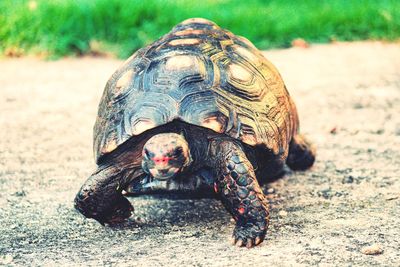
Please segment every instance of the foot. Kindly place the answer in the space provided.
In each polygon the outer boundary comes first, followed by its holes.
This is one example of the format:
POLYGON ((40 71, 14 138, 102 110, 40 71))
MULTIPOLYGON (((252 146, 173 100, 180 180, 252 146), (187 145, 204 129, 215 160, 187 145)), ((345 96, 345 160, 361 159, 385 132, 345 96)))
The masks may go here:
MULTIPOLYGON (((111 165, 106 167, 100 168, 93 174, 88 179, 82 186, 75 198, 75 208, 88 218, 92 218, 104 225, 106 223, 115 223, 123 221, 131 216, 133 208, 130 202, 121 194, 122 188, 126 187, 131 180, 124 177, 130 177, 130 175, 111 165)), ((134 173, 135 169, 130 172, 134 173)))
POLYGON ((232 243, 238 247, 245 246, 248 248, 258 245, 264 240, 266 233, 267 225, 263 222, 254 223, 252 222, 247 222, 246 224, 242 225, 238 223, 235 228, 233 234, 232 239, 232 243))
POLYGON ((102 221, 98 221, 104 224, 105 223, 112 225, 113 224, 117 224, 126 221, 132 214, 134 210, 134 209, 130 202, 126 198, 122 197, 121 199, 114 208, 113 212, 110 212, 110 216, 105 217, 102 221))

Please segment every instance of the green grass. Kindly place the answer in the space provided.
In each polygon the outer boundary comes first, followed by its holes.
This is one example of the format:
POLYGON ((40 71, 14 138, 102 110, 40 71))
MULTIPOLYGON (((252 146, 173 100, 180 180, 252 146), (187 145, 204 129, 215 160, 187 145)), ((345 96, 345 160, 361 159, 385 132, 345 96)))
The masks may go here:
POLYGON ((186 0, 171 1, 163 0, 40 0, 33 1, 15 0, 0 0, 0 53, 5 54, 16 52, 26 54, 43 54, 53 57, 108 51, 122 57, 127 57, 134 51, 156 39, 170 30, 172 26, 189 17, 204 17, 212 20, 236 34, 245 36, 261 49, 289 46, 293 39, 302 38, 309 42, 328 42, 332 40, 353 40, 376 39, 394 40, 400 38, 400 0, 292 0, 272 0, 268 1, 254 0, 213 0, 204 0, 200 1, 186 0))

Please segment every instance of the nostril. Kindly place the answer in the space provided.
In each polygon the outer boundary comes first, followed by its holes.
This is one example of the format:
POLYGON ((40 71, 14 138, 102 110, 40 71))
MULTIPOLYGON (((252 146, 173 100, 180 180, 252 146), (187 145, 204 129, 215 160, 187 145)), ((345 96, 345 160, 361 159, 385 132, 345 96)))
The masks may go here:
POLYGON ((165 157, 156 157, 158 158, 153 158, 153 161, 157 164, 162 164, 160 163, 164 164, 169 162, 169 158, 165 157))

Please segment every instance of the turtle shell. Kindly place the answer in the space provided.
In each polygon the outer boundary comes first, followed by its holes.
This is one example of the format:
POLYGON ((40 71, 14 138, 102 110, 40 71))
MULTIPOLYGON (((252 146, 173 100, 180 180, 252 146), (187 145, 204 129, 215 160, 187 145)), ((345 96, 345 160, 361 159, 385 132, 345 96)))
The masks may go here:
POLYGON ((124 142, 139 135, 148 130, 163 125, 176 119, 187 123, 205 127, 238 139, 249 145, 262 145, 274 153, 283 157, 287 156, 288 144, 297 129, 298 121, 295 106, 291 100, 280 75, 276 69, 250 41, 220 28, 213 22, 203 19, 189 19, 179 24, 170 32, 148 46, 137 51, 114 73, 107 83, 99 107, 98 115, 94 128, 94 149, 96 161, 99 162, 101 157, 113 151, 124 142))

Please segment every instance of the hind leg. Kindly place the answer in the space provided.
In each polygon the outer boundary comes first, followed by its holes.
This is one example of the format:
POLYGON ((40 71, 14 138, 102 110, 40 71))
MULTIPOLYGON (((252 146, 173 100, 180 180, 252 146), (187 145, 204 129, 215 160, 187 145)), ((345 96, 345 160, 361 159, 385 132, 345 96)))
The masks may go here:
POLYGON ((316 151, 314 146, 303 136, 298 134, 293 137, 289 145, 289 154, 286 161, 287 165, 293 170, 303 170, 307 169, 312 166, 315 160, 316 151))

